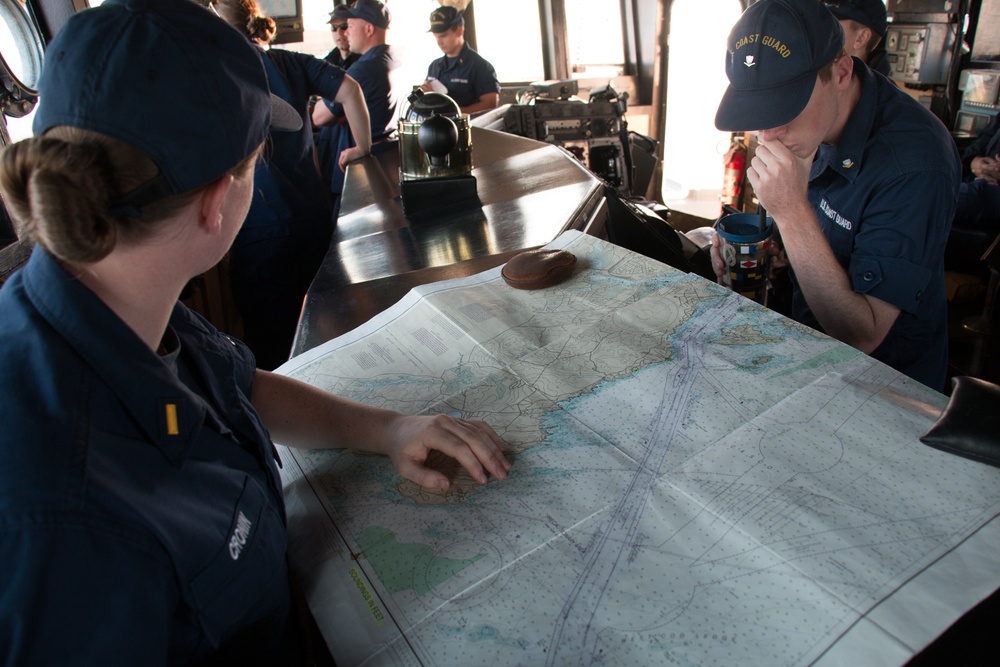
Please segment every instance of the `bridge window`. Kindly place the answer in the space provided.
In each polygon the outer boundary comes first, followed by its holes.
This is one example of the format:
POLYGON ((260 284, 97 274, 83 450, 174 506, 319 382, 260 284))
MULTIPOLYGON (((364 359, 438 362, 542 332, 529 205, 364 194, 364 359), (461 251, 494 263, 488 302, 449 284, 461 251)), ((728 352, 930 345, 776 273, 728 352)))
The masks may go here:
POLYGON ((621 8, 618 2, 611 0, 568 0, 565 5, 571 76, 576 77, 596 78, 594 77, 610 78, 620 76, 624 68, 624 56, 621 8))
POLYGON ((493 64, 501 82, 531 82, 545 79, 538 0, 505 0, 501 2, 474 2, 476 25, 477 51, 493 64))
POLYGON ((728 84, 724 68, 724 59, 728 35, 741 13, 740 3, 735 0, 677 0, 671 4, 667 101, 666 105, 662 196, 665 203, 672 208, 711 218, 718 217, 721 205, 719 199, 724 173, 722 157, 729 147, 729 134, 715 129, 714 118, 721 97, 728 84))

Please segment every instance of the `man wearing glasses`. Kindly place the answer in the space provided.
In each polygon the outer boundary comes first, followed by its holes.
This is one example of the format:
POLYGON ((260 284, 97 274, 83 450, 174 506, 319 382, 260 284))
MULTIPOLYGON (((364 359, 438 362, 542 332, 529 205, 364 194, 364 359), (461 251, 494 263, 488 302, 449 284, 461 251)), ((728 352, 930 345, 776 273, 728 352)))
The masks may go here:
MULTIPOLYGON (((348 73, 361 86, 369 112, 371 127, 371 139, 374 144, 390 139, 395 135, 400 103, 406 96, 392 72, 398 67, 391 47, 386 42, 386 32, 392 18, 385 4, 377 0, 356 0, 353 4, 340 9, 341 15, 346 16, 346 34, 350 51, 360 56, 348 69, 348 73)), ((339 214, 340 197, 344 186, 344 173, 338 166, 339 152, 354 145, 350 132, 340 131, 336 136, 336 143, 329 143, 320 138, 318 147, 321 170, 330 184, 335 221, 339 214)), ((322 99, 313 109, 312 120, 316 127, 336 126, 343 115, 341 105, 322 99)))
MULTIPOLYGON (((345 115, 336 116, 332 124, 320 127, 315 134, 317 157, 324 183, 330 185, 334 178, 334 172, 339 171, 338 160, 342 133, 350 134, 345 115)), ((346 70, 361 56, 350 51, 347 35, 347 17, 350 16, 347 5, 337 5, 330 14, 329 22, 336 47, 324 57, 327 62, 346 70)), ((339 199, 333 202, 335 219, 339 199)), ((314 98, 312 110, 321 98, 314 98)))
POLYGON ((336 47, 325 56, 325 60, 345 70, 359 58, 361 54, 351 53, 347 33, 347 19, 350 15, 347 5, 337 5, 331 13, 329 22, 336 47))

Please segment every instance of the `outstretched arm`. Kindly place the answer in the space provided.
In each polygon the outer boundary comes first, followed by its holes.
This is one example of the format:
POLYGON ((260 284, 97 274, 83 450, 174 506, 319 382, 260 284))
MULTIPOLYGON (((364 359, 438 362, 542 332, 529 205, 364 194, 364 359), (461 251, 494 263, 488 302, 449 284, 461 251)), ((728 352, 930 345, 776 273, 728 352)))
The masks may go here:
POLYGON ((426 467, 425 462, 432 449, 456 459, 478 483, 487 484, 489 474, 504 480, 512 466, 503 456, 501 439, 484 421, 453 418, 445 415, 415 416, 353 402, 294 379, 258 369, 254 377, 251 400, 275 441, 287 446, 305 448, 345 448, 387 455, 403 477, 427 488, 447 489, 450 483, 444 474, 426 467))

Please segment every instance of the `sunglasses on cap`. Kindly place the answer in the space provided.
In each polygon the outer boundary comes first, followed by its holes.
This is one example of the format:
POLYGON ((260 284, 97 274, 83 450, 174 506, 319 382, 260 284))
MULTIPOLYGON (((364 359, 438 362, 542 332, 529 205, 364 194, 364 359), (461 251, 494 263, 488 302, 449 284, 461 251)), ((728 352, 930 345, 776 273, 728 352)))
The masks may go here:
POLYGON ((335 24, 331 24, 331 31, 346 31, 349 25, 345 22, 343 23, 335 24))

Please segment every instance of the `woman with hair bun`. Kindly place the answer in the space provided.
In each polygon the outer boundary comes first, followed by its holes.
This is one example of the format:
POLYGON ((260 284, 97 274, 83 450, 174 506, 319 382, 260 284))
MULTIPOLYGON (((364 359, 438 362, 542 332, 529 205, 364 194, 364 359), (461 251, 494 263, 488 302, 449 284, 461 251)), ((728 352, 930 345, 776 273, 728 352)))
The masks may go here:
MULTIPOLYGON (((244 226, 230 253, 230 285, 245 328, 243 339, 256 355, 258 367, 271 370, 289 358, 303 299, 329 247, 333 228, 333 217, 328 188, 323 185, 315 162, 313 133, 308 108, 311 95, 341 102, 351 127, 369 128, 368 109, 359 84, 341 69, 310 55, 268 47, 276 33, 276 24, 254 0, 214 0, 213 9, 260 50, 272 92, 290 104, 301 116, 303 124, 301 131, 273 133, 265 158, 256 168, 254 198, 244 226)), ((357 145, 341 156, 340 167, 369 153, 372 139, 365 131, 354 137, 357 145)))
POLYGON ((31 259, 0 288, 0 640, 4 665, 301 665, 304 643, 286 563, 285 512, 273 438, 291 447, 352 448, 388 455, 402 476, 426 487, 448 488, 446 476, 423 465, 431 449, 453 457, 481 484, 510 470, 496 433, 483 422, 444 416, 411 416, 357 404, 286 377, 256 369, 247 346, 221 333, 177 300, 186 283, 222 259, 240 229, 253 195, 253 167, 269 135, 300 128, 300 114, 270 94, 259 51, 217 17, 192 0, 112 0, 72 16, 48 49, 31 137, 0 154, 0 188, 24 235, 36 242, 31 259))

